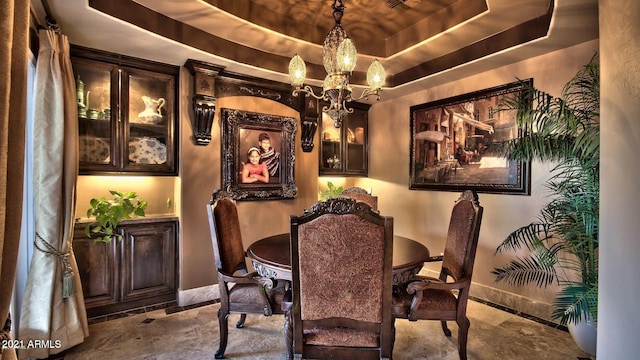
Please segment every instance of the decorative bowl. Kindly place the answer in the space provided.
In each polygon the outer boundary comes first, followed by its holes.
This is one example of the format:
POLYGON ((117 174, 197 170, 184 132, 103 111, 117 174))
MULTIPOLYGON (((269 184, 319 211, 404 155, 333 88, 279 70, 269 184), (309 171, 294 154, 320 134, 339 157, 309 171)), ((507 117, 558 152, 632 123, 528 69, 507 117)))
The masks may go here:
POLYGON ((81 135, 79 138, 79 159, 81 162, 100 163, 106 163, 110 161, 110 143, 108 139, 85 135, 81 135))
POLYGON ((152 137, 137 137, 139 138, 134 138, 129 141, 129 161, 136 164, 162 164, 166 163, 167 159, 166 145, 161 142, 157 139, 152 137))

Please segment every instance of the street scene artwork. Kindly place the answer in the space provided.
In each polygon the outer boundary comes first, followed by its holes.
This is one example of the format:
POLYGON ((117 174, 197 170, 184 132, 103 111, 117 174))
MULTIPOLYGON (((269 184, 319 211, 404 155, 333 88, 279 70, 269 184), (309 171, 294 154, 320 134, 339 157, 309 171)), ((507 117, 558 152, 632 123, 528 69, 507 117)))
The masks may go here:
POLYGON ((462 191, 468 189, 473 189, 479 192, 529 195, 529 163, 510 161, 491 150, 491 143, 517 138, 519 134, 516 125, 516 111, 497 111, 504 97, 521 96, 523 87, 533 84, 531 79, 458 96, 411 107, 410 189, 421 190, 462 191))

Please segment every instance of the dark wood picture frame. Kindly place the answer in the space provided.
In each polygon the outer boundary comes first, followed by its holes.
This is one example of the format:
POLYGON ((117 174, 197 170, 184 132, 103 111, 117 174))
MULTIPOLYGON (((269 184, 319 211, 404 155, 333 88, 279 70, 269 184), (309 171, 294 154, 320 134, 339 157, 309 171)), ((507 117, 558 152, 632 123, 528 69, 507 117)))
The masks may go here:
POLYGON ((508 161, 504 158, 491 154, 490 144, 494 142, 521 136, 516 126, 516 111, 496 111, 504 97, 523 96, 522 88, 533 85, 533 79, 528 79, 415 106, 410 107, 411 120, 410 169, 409 190, 462 191, 468 189, 486 193, 530 195, 530 178, 531 166, 530 162, 516 161, 508 161))
POLYGON ((295 148, 295 135, 297 128, 296 119, 288 117, 223 108, 221 112, 222 134, 223 138, 221 151, 223 187, 235 200, 267 200, 290 199, 297 197, 297 188, 294 178, 295 148), (272 146, 279 159, 276 174, 269 177, 269 182, 242 183, 242 173, 243 165, 247 160, 247 152, 252 147, 259 147, 259 138, 264 134, 268 135, 272 146))

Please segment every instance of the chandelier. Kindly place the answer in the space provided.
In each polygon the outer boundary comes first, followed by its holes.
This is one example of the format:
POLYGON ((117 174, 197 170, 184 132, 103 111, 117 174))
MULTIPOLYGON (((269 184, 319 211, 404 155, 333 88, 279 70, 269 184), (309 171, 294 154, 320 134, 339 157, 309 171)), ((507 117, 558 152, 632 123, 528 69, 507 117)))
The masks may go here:
POLYGON ((367 81, 370 86, 357 97, 352 96, 352 89, 349 84, 349 78, 356 65, 357 57, 356 48, 341 25, 341 21, 345 7, 342 0, 335 0, 332 6, 335 25, 324 40, 322 55, 323 64, 327 74, 324 80, 321 95, 316 95, 308 84, 302 87, 306 76, 306 64, 298 54, 294 55, 289 64, 289 74, 292 85, 296 87, 292 94, 296 97, 301 92, 308 96, 327 101, 331 101, 329 105, 323 107, 322 111, 330 116, 336 128, 340 128, 344 114, 353 113, 354 109, 347 107, 347 102, 356 101, 375 95, 379 101, 381 88, 385 80, 385 70, 376 58, 367 70, 367 81))

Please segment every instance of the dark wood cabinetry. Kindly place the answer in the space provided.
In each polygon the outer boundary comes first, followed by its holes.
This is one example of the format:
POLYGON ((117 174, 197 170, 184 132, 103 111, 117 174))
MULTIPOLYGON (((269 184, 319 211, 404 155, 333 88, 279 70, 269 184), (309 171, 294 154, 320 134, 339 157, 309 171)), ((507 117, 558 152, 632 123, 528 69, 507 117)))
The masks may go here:
POLYGON ((124 222, 117 231, 124 236, 122 241, 115 240, 108 244, 101 242, 95 243, 84 234, 85 223, 78 223, 75 229, 73 247, 80 274, 88 317, 94 317, 151 305, 176 301, 177 281, 177 235, 178 221, 174 218, 160 218, 158 219, 143 219, 124 222))
POLYGON ((320 129, 319 166, 319 175, 334 176, 368 176, 368 110, 371 105, 354 103, 349 106, 353 106, 354 112, 345 116, 341 128, 335 128, 333 120, 326 114, 321 115, 320 129))
POLYGON ((76 92, 78 103, 80 174, 120 173, 152 175, 177 175, 177 85, 180 67, 79 47, 73 47, 71 59, 76 80, 76 92))

